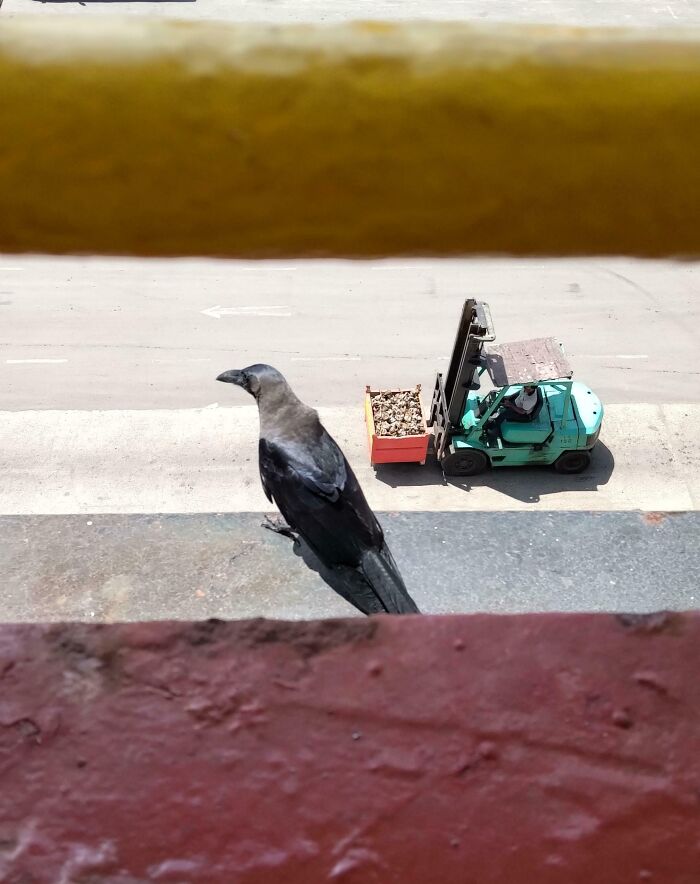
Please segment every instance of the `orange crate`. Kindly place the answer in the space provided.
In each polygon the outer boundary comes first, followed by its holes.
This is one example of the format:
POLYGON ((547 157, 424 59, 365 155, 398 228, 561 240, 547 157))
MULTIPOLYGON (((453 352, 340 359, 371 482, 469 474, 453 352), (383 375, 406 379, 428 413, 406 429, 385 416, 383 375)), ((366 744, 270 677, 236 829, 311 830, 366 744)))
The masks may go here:
POLYGON ((416 392, 420 403, 420 395, 421 385, 419 384, 412 390, 399 389, 385 390, 375 390, 367 386, 365 397, 365 416, 367 428, 370 458, 371 464, 400 463, 408 463, 413 462, 424 464, 426 460, 430 435, 428 431, 421 402, 421 415, 423 430, 422 434, 399 437, 391 436, 380 436, 376 434, 373 416, 371 396, 383 392, 416 392))

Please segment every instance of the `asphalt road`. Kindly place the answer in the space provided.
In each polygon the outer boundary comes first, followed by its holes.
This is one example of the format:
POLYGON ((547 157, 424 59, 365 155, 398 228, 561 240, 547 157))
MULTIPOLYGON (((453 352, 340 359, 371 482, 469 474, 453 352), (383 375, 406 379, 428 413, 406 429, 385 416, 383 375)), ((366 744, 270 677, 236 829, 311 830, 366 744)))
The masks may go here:
POLYGON ((348 405, 361 400, 365 385, 410 386, 420 382, 429 396, 437 371, 446 367, 464 297, 473 296, 490 302, 499 342, 555 334, 564 344, 578 378, 589 384, 608 403, 700 403, 698 264, 620 260, 468 260, 256 262, 197 260, 150 260, 0 256, 0 410, 43 409, 173 409, 248 402, 214 380, 220 371, 257 362, 270 362, 285 373, 303 398, 315 405, 348 405))

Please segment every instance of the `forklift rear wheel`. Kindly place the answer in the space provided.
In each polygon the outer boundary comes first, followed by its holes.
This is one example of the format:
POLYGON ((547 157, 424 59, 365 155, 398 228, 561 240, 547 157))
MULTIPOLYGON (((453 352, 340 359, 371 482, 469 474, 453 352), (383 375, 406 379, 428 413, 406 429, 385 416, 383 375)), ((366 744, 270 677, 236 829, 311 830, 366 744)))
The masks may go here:
POLYGON ((565 474, 575 474, 583 471, 589 466, 591 458, 589 451, 584 450, 580 451, 568 451, 561 454, 554 464, 555 470, 560 473, 565 474))
POLYGON ((442 464, 442 468, 445 475, 452 476, 469 476, 478 474, 484 471, 487 467, 489 462, 487 456, 480 451, 464 449, 457 451, 443 459, 442 464))

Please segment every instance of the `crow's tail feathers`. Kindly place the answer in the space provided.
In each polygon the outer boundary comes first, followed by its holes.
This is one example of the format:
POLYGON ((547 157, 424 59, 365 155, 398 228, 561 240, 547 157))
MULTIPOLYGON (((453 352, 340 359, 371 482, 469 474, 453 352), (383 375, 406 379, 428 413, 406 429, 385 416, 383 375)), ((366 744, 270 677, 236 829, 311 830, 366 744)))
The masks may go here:
POLYGON ((419 609, 409 594, 388 547, 384 545, 381 551, 373 550, 368 550, 363 553, 360 568, 361 572, 376 594, 386 611, 393 614, 407 614, 420 613, 419 609))

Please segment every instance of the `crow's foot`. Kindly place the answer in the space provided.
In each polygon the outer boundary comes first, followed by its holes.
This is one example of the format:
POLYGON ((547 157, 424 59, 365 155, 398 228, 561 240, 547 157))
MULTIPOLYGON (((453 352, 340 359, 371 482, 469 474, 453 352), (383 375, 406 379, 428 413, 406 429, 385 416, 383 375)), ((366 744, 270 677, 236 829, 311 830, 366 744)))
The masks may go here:
POLYGON ((261 527, 287 537, 296 541, 298 536, 296 532, 288 525, 279 518, 272 519, 266 515, 264 520, 261 524, 261 527))

